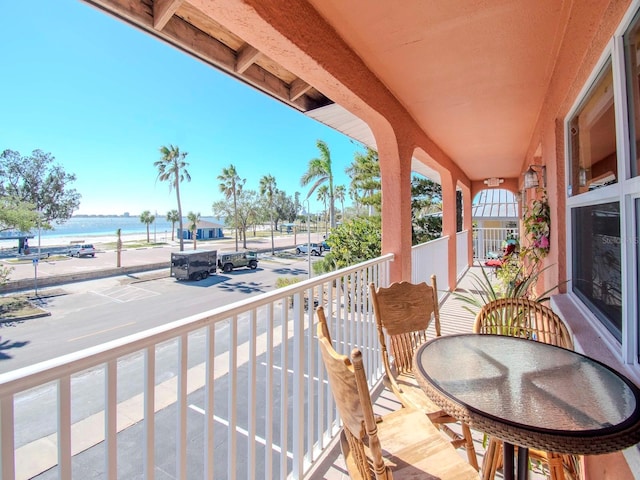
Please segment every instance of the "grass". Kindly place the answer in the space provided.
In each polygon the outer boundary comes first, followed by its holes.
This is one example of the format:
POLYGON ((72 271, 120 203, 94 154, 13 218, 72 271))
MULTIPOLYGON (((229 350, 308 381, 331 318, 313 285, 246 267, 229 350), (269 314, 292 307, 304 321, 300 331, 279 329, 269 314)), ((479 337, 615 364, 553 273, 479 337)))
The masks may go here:
MULTIPOLYGON (((23 264, 27 263, 31 264, 34 260, 31 258, 27 258, 18 257, 14 258, 11 258, 3 261, 9 264, 23 264)), ((67 260, 71 258, 66 255, 52 255, 45 258, 44 257, 39 261, 43 262, 54 261, 67 260)))
MULTIPOLYGON (((122 242, 122 250, 128 249, 132 249, 139 248, 161 246, 168 244, 165 242, 157 242, 135 241, 131 241, 127 242, 122 242)), ((117 242, 109 242, 100 244, 101 247, 106 250, 115 250, 117 246, 117 242)))
POLYGON ((31 303, 26 295, 15 295, 13 296, 0 297, 0 320, 9 320, 22 318, 28 316, 43 314, 47 311, 35 306, 31 303))

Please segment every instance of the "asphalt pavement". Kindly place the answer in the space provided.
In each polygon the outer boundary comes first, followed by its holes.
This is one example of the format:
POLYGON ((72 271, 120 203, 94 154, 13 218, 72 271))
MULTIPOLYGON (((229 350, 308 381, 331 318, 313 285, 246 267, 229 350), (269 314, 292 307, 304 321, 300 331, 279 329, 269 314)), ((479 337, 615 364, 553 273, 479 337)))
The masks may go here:
MULTIPOLYGON (((17 254, 17 249, 0 249, 0 264, 13 269, 9 276, 10 281, 43 279, 50 277, 64 277, 72 274, 81 275, 86 274, 92 278, 99 278, 101 271, 106 275, 113 275, 113 269, 117 267, 117 252, 113 249, 106 249, 101 244, 95 243, 97 252, 95 257, 74 258, 67 256, 68 245, 41 247, 41 259, 34 262, 34 255, 25 257, 17 254)), ((174 241, 163 245, 138 248, 126 248, 121 251, 121 268, 129 268, 129 273, 139 267, 165 262, 169 264, 171 251, 179 251, 179 242, 174 241)), ((231 252, 236 250, 234 238, 226 238, 198 241, 196 245, 197 249, 218 250, 218 252, 231 252)), ((307 236, 303 234, 289 234, 279 235, 274 237, 274 250, 295 249, 296 244, 306 243, 307 236)), ((248 237, 246 244, 246 250, 256 251, 263 255, 271 253, 271 237, 248 237)), ((322 233, 311 234, 311 242, 322 241, 322 233)), ((192 241, 184 241, 184 251, 193 250, 192 241)), ((238 250, 244 250, 243 241, 238 241, 238 250)))

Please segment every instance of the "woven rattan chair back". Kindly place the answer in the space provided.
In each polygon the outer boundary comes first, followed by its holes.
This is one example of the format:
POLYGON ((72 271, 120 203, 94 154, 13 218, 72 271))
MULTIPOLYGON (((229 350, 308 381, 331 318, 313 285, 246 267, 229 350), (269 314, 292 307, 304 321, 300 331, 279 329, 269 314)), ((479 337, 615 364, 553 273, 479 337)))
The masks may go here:
POLYGON ((384 463, 380 443, 377 437, 377 428, 373 413, 373 409, 362 361, 362 356, 360 350, 354 349, 351 355, 351 360, 346 356, 337 353, 333 347, 329 333, 323 307, 319 307, 316 311, 318 319, 317 332, 322 358, 326 369, 329 382, 339 414, 344 426, 341 435, 341 448, 351 478, 370 480, 374 474, 376 479, 392 479, 393 477, 384 463), (368 449, 363 440, 368 439, 368 449), (371 459, 367 456, 367 449, 370 453, 371 459))
POLYGON ((390 356, 393 356, 393 366, 398 374, 412 371, 413 354, 418 347, 427 340, 427 331, 433 319, 435 323, 435 336, 440 336, 440 322, 437 293, 436 276, 431 275, 432 286, 423 283, 415 284, 407 282, 394 283, 390 286, 376 288, 374 284, 370 284, 370 292, 374 310, 385 369, 387 374, 392 377, 390 356), (387 347, 387 337, 390 343, 387 347))
POLYGON ((474 325, 474 332, 484 334, 494 334, 525 338, 573 350, 573 340, 564 322, 548 307, 532 300, 524 298, 502 298, 490 302, 483 306, 477 315, 474 325))
MULTIPOLYGON (((474 325, 474 332, 481 334, 491 334, 518 337, 541 342, 573 350, 574 346, 572 337, 568 329, 560 317, 551 309, 535 301, 524 298, 502 298, 490 302, 484 305, 477 315, 474 325)), ((550 480, 562 480, 566 479, 577 480, 581 478, 579 457, 571 455, 561 455, 556 453, 531 450, 530 455, 536 461, 546 463, 550 480)), ((493 480, 497 469, 502 462, 502 453, 501 442, 491 437, 481 471, 483 480, 493 480)))

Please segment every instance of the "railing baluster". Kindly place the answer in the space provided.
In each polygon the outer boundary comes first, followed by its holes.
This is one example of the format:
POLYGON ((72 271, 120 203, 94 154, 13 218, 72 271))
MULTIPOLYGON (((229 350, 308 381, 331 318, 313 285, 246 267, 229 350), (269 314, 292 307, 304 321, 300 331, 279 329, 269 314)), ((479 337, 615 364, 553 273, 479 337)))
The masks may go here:
MULTIPOLYGON (((265 471, 264 476, 265 480, 273 479, 273 425, 274 403, 274 326, 274 304, 270 303, 266 308, 266 350, 265 354, 266 372, 265 403, 265 471)), ((285 457, 286 459, 286 449, 284 449, 285 457)))
POLYGON ((0 446, 2 450, 1 461, 1 470, 3 479, 11 479, 15 478, 15 462, 14 451, 15 447, 14 432, 14 399, 13 395, 7 395, 0 400, 0 446))
POLYGON ((117 359, 112 359, 106 363, 105 368, 105 464, 106 462, 105 471, 109 480, 116 480, 117 476, 117 359))
POLYGON ((59 478, 64 479, 71 479, 71 384, 69 376, 64 376, 58 380, 58 452, 59 478))
POLYGON ((231 480, 235 480, 236 476, 237 448, 237 410, 236 401, 238 397, 238 377, 237 373, 238 361, 238 316, 234 315, 230 321, 229 330, 229 376, 228 399, 228 417, 227 446, 228 450, 227 459, 227 477, 231 480))
MULTIPOLYGON (((306 312, 306 330, 307 334, 304 336, 307 346, 307 363, 306 370, 308 374, 306 383, 307 387, 307 420, 305 429, 307 433, 307 447, 304 457, 307 462, 311 463, 313 459, 313 447, 315 443, 315 425, 314 420, 315 414, 315 410, 314 359, 314 340, 312 331, 314 322, 314 309, 316 288, 312 288, 310 292, 310 298, 314 300, 309 302, 306 312)), ((302 391, 304 393, 304 384, 302 391)), ((304 383, 304 375, 302 380, 304 383)))
POLYGON ((304 343, 305 339, 304 330, 304 302, 302 293, 298 293, 294 298, 294 315, 293 352, 292 378, 293 384, 293 413, 292 417, 293 421, 293 462, 291 475, 293 479, 301 479, 304 471, 304 362, 304 343))
POLYGON ((205 479, 209 480, 213 480, 214 476, 214 413, 215 409, 214 394, 215 351, 215 325, 208 325, 206 328, 206 343, 205 370, 206 374, 205 383, 205 420, 204 425, 205 431, 204 436, 205 444, 204 453, 205 479))
POLYGON ((187 474, 187 453, 186 449, 187 437, 187 391, 188 369, 188 334, 184 334, 180 336, 178 343, 178 359, 179 363, 177 383, 178 383, 177 400, 177 447, 176 445, 177 456, 176 477, 182 480, 186 480, 187 474))
POLYGON ((155 345, 151 345, 145 349, 144 362, 144 451, 143 455, 144 467, 143 466, 145 480, 153 480, 155 476, 155 345))
POLYGON ((247 478, 252 479, 257 478, 256 473, 256 419, 257 415, 256 411, 257 407, 257 376, 256 372, 257 366, 257 354, 256 341, 257 337, 256 314, 256 310, 254 309, 249 312, 249 340, 248 363, 248 412, 247 419, 248 441, 247 478))
POLYGON ((288 470, 288 460, 287 456, 288 448, 288 421, 289 417, 288 410, 288 402, 289 398, 288 389, 289 385, 288 374, 288 356, 289 348, 288 337, 289 315, 289 302, 292 297, 285 297, 286 304, 281 313, 281 382, 280 401, 281 407, 280 416, 281 420, 280 439, 280 446, 281 450, 280 461, 280 478, 286 478, 288 470))

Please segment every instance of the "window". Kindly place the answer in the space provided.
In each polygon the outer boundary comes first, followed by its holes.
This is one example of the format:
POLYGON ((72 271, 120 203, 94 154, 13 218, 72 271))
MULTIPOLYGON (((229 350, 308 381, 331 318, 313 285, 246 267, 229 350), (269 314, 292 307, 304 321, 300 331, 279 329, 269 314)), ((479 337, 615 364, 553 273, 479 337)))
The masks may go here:
POLYGON ((627 99, 629 116, 629 130, 631 173, 632 176, 638 176, 640 168, 640 125, 640 12, 634 19, 630 27, 624 36, 624 44, 626 68, 626 77, 628 97, 627 99))
POLYGON ((573 208, 572 213, 572 242, 573 246, 572 277, 573 292, 589 307, 611 333, 621 342, 622 336, 622 286, 621 263, 620 208, 618 201, 617 202, 573 208))
POLYGON ((615 113, 614 105, 612 65, 609 60, 575 114, 569 119, 569 148, 570 154, 569 177, 569 195, 575 195, 599 188, 617 182, 617 159, 615 113))

